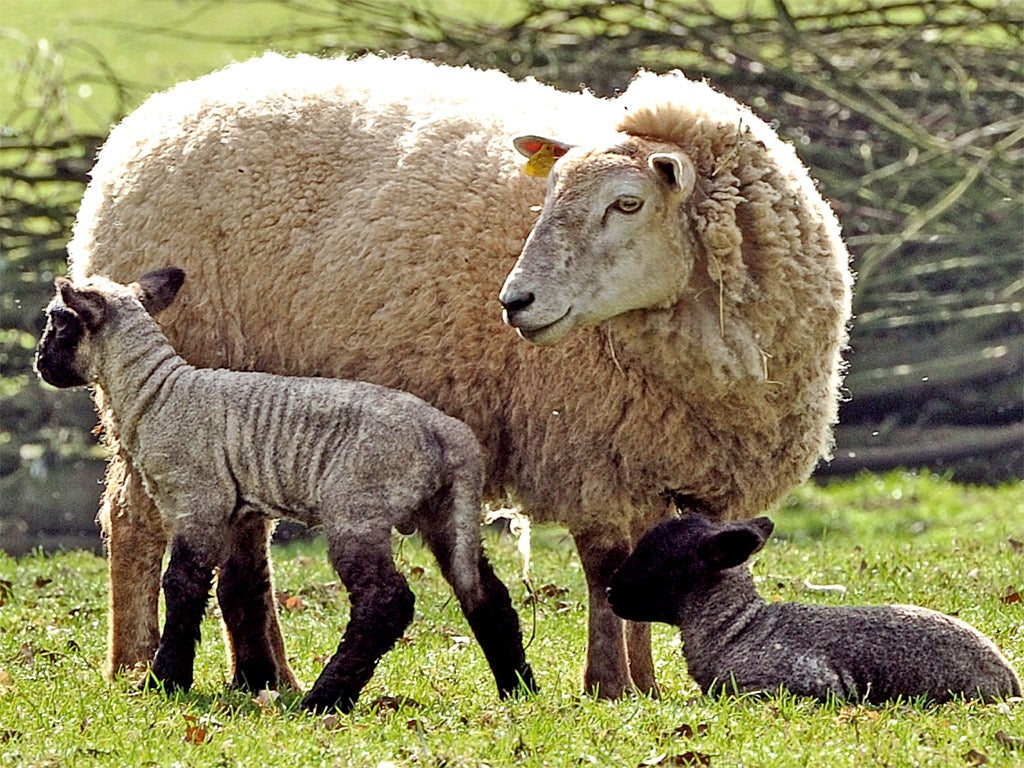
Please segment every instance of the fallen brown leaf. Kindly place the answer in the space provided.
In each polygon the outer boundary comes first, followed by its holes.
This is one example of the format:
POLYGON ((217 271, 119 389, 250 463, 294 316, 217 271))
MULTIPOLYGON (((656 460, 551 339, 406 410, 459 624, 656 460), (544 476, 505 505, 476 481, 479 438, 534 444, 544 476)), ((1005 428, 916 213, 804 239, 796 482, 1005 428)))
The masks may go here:
POLYGON ((206 728, 198 725, 191 725, 186 727, 186 731, 183 740, 187 743, 195 745, 203 744, 207 740, 208 732, 206 728))
POLYGON ((972 749, 963 755, 963 759, 971 765, 978 766, 987 764, 987 756, 982 752, 976 749, 972 749))
POLYGON ((1020 593, 1014 586, 1008 586, 1005 595, 1000 598, 1001 602, 1008 605, 1021 602, 1022 598, 1020 593))
POLYGON ((263 711, 273 710, 276 703, 280 697, 280 693, 274 690, 264 689, 258 692, 257 696, 252 699, 253 703, 263 711))
POLYGON ((1024 737, 1012 736, 1001 730, 996 732, 994 737, 997 743, 1008 749, 1013 750, 1024 749, 1024 737))
POLYGON ((339 730, 345 727, 348 722, 347 719, 340 717, 336 714, 328 714, 321 719, 320 724, 323 728, 329 731, 339 730))
POLYGON ((693 738, 695 735, 699 737, 707 734, 709 727, 708 722, 701 722, 695 727, 685 723, 674 729, 673 734, 685 738, 693 738))
POLYGON ((677 755, 672 756, 668 764, 674 766, 711 766, 711 755, 695 751, 688 751, 677 755))

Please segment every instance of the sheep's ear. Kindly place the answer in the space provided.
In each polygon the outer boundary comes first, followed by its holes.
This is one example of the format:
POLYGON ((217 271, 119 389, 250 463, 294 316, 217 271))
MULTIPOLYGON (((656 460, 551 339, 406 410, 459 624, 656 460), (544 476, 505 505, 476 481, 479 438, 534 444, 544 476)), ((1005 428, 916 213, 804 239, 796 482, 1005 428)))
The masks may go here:
POLYGON ((566 154, 574 146, 558 140, 531 135, 526 135, 513 138, 513 145, 518 152, 529 159, 523 171, 528 175, 538 177, 544 177, 548 176, 556 160, 566 154))
POLYGON ((687 198, 693 190, 696 182, 696 174, 692 162, 686 154, 680 151, 678 152, 660 152, 651 154, 648 159, 648 165, 658 178, 672 189, 687 198))
POLYGON ((63 277, 58 277, 55 282, 56 287, 65 305, 76 313, 89 331, 94 331, 102 325, 106 317, 107 309, 107 303, 102 294, 92 290, 76 288, 71 281, 63 277))
POLYGON ((741 565, 753 554, 763 547, 773 528, 772 522, 767 518, 763 517, 716 531, 699 544, 698 552, 701 558, 716 570, 722 570, 741 565))
POLYGON ((150 314, 154 315, 168 307, 174 300, 185 279, 185 272, 177 267, 171 266, 147 272, 141 278, 131 286, 143 306, 150 314))

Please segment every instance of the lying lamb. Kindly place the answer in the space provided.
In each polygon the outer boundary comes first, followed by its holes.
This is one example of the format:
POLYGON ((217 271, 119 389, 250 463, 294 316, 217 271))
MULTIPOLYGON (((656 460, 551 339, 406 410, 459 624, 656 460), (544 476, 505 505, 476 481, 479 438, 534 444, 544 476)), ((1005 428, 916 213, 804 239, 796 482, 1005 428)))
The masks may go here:
MULTIPOLYGON (((172 303, 184 279, 184 271, 172 267, 148 273, 128 287, 96 276, 76 284, 60 277, 36 358, 36 369, 45 381, 60 388, 98 383, 108 395, 118 431, 173 537, 170 562, 162 582, 167 606, 165 626, 152 667, 153 676, 166 690, 188 689, 192 683, 195 648, 215 569, 229 559, 233 548, 263 545, 249 540, 253 516, 290 517, 323 527, 331 560, 351 598, 351 618, 336 652, 301 703, 306 709, 351 709, 382 655, 393 646, 413 617, 414 596, 394 564, 389 540, 393 526, 405 532, 418 529, 436 557, 485 653, 502 696, 536 685, 525 660, 519 623, 506 588, 493 572, 480 547, 479 524, 484 466, 480 446, 468 426, 409 394, 366 383, 194 368, 178 356, 151 316, 172 303)), ((235 683, 254 690, 275 684, 278 673, 268 635, 265 594, 253 594, 248 609, 223 605, 225 620, 236 641, 235 683)), ((255 593, 270 590, 269 573, 252 586, 255 593)))
POLYGON ((680 627, 688 670, 704 692, 768 693, 782 689, 823 700, 829 697, 872 703, 920 697, 939 703, 960 695, 985 700, 1021 695, 1021 681, 993 643, 964 621, 916 606, 837 607, 765 602, 757 593, 745 561, 762 547, 774 526, 767 517, 731 524, 716 524, 695 513, 661 523, 649 532, 612 578, 608 596, 615 612, 627 620, 666 622, 680 627))

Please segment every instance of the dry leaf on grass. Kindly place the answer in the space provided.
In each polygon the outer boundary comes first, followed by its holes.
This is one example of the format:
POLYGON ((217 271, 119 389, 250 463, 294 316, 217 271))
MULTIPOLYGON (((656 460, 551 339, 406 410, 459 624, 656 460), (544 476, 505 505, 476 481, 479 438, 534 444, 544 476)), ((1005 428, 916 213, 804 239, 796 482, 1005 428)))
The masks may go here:
POLYGON ((703 768, 701 767, 711 766, 711 755, 695 751, 688 751, 674 755, 662 754, 654 756, 643 761, 639 764, 639 768, 646 768, 649 766, 669 766, 692 767, 703 768))
POLYGON ((1006 748, 1012 750, 1017 750, 1024 749, 1024 737, 1011 736, 1004 731, 1000 730, 996 732, 994 737, 997 743, 1006 748))
POLYGON ((673 735, 691 739, 695 736, 700 737, 704 736, 708 733, 709 725, 706 721, 693 726, 684 723, 673 730, 673 735))
POLYGON ((186 714, 182 716, 186 723, 186 729, 182 740, 186 743, 196 745, 200 745, 208 741, 209 732, 205 725, 199 722, 199 719, 195 716, 186 714))
POLYGON ((987 756, 982 752, 976 749, 972 749, 963 755, 964 760, 970 765, 979 766, 987 764, 987 756))

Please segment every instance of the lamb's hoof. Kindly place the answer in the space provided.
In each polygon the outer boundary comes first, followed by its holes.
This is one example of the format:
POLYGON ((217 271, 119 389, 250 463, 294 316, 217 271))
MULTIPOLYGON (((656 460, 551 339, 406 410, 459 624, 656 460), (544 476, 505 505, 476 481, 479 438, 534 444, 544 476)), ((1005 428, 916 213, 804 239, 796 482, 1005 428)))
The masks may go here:
POLYGON ((521 669, 516 671, 516 679, 514 683, 510 684, 507 683, 499 685, 499 695, 500 699, 516 698, 534 695, 538 693, 540 689, 535 679, 531 668, 528 664, 521 669))
POLYGON ((151 669, 137 686, 138 690, 145 692, 159 692, 169 696, 178 693, 185 693, 190 690, 192 682, 191 678, 177 680, 170 678, 165 678, 158 675, 155 671, 151 669))
POLYGON ((258 692, 258 691, 278 688, 278 677, 276 665, 272 662, 256 662, 238 666, 231 682, 231 687, 250 692, 258 692))
POLYGON ((324 713, 336 710, 346 714, 354 708, 358 695, 339 695, 331 694, 315 686, 302 700, 300 706, 305 710, 316 713, 324 713))

